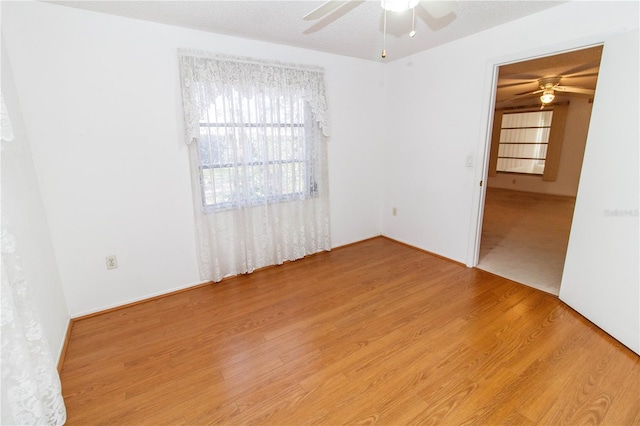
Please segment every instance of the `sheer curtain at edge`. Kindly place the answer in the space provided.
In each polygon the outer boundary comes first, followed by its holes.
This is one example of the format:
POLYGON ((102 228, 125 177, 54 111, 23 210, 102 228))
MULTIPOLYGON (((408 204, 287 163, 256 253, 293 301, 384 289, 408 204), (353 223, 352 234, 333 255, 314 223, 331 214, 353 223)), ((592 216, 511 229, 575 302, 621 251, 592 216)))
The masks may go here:
POLYGON ((187 142, 189 146, 200 274, 202 279, 218 281, 227 276, 250 272, 258 268, 300 258, 306 255, 331 249, 326 145, 328 137, 328 117, 323 71, 319 68, 257 61, 249 59, 217 56, 209 53, 180 50, 179 55, 187 142))
POLYGON ((63 399, 60 381, 53 358, 30 296, 28 285, 22 271, 21 261, 16 252, 15 238, 4 229, 5 218, 3 218, 2 241, 2 283, 0 308, 2 345, 2 425, 63 425, 66 420, 66 410, 63 399))

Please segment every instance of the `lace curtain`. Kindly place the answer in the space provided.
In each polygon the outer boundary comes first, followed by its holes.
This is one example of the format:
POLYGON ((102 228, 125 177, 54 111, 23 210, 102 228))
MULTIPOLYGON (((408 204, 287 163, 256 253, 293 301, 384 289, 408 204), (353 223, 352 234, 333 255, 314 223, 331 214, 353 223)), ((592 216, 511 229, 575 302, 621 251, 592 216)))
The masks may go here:
POLYGON ((258 268, 300 258, 306 255, 330 249, 329 207, 326 144, 328 137, 328 116, 323 72, 320 68, 256 61, 244 58, 232 58, 180 49, 179 54, 187 144, 189 145, 200 273, 202 279, 218 281, 227 276, 251 272, 258 268))
MULTIPOLYGON (((1 349, 2 402, 1 425, 63 425, 66 420, 66 411, 61 391, 61 385, 54 361, 29 293, 29 289, 15 239, 7 229, 7 219, 3 214, 1 239, 2 259, 2 269, 0 301, 1 349)), ((3 99, 2 100, 2 144, 13 139, 13 134, 3 99)))

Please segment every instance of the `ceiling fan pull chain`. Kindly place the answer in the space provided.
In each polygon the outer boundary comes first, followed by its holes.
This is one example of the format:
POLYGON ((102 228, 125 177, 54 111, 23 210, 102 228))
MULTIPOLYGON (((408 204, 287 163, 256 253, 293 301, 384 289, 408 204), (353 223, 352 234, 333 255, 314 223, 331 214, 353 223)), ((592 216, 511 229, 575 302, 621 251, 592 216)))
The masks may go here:
POLYGON ((383 29, 383 47, 381 55, 382 58, 386 58, 386 33, 387 15, 387 11, 385 8, 384 12, 383 29))
POLYGON ((416 33, 415 28, 415 7, 413 7, 412 10, 412 29, 409 35, 411 38, 415 37, 416 33))

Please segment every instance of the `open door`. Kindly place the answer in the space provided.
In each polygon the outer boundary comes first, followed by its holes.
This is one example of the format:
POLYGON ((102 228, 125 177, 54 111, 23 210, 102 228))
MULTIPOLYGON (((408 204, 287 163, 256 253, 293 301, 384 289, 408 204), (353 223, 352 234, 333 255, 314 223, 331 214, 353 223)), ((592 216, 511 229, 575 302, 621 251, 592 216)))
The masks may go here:
POLYGON ((639 79, 639 31, 635 30, 605 40, 600 69, 597 98, 593 108, 574 216, 559 298, 640 355, 640 248, 639 207, 640 182, 639 79))

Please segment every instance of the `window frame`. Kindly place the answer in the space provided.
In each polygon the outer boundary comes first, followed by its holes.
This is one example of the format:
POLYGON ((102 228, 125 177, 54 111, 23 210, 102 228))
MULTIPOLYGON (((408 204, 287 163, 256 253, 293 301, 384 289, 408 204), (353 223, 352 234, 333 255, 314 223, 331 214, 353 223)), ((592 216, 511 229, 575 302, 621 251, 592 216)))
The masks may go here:
POLYGON ((496 153, 496 173, 507 174, 515 174, 531 176, 544 176, 545 171, 549 154, 549 150, 551 131, 553 124, 553 108, 549 108, 551 109, 534 111, 533 110, 504 112, 500 117, 499 133, 497 140, 498 145, 496 153), (543 113, 551 113, 548 125, 536 126, 503 127, 504 118, 506 115, 537 114, 543 113), (546 141, 511 141, 501 142, 503 130, 540 130, 547 129, 546 136, 546 141), (545 146, 545 152, 544 157, 505 156, 500 155, 501 147, 509 145, 522 145, 545 146), (526 160, 543 161, 544 163, 540 172, 534 172, 506 170, 499 170, 500 159, 526 160))
MULTIPOLYGON (((312 164, 313 159, 312 150, 317 149, 313 145, 313 138, 309 135, 314 131, 309 128, 316 122, 312 119, 311 108, 305 99, 299 95, 298 99, 302 104, 304 121, 300 122, 241 123, 209 122, 201 120, 199 124, 200 129, 207 128, 228 128, 235 129, 235 132, 241 132, 247 128, 270 129, 303 129, 305 159, 297 159, 294 154, 288 159, 271 160, 262 158, 258 161, 250 162, 242 162, 219 164, 205 164, 201 154, 201 138, 197 142, 198 161, 201 201, 202 208, 204 213, 209 213, 253 207, 268 204, 273 204, 318 197, 318 176, 314 173, 315 169, 312 164), (243 202, 238 205, 237 201, 217 202, 208 203, 206 191, 208 186, 205 182, 205 171, 218 169, 227 168, 235 168, 263 166, 267 163, 275 165, 292 164, 300 164, 305 168, 303 188, 289 192, 283 192, 260 198, 252 198, 253 202, 243 202)), ((214 143, 210 138, 206 143, 214 143)))

